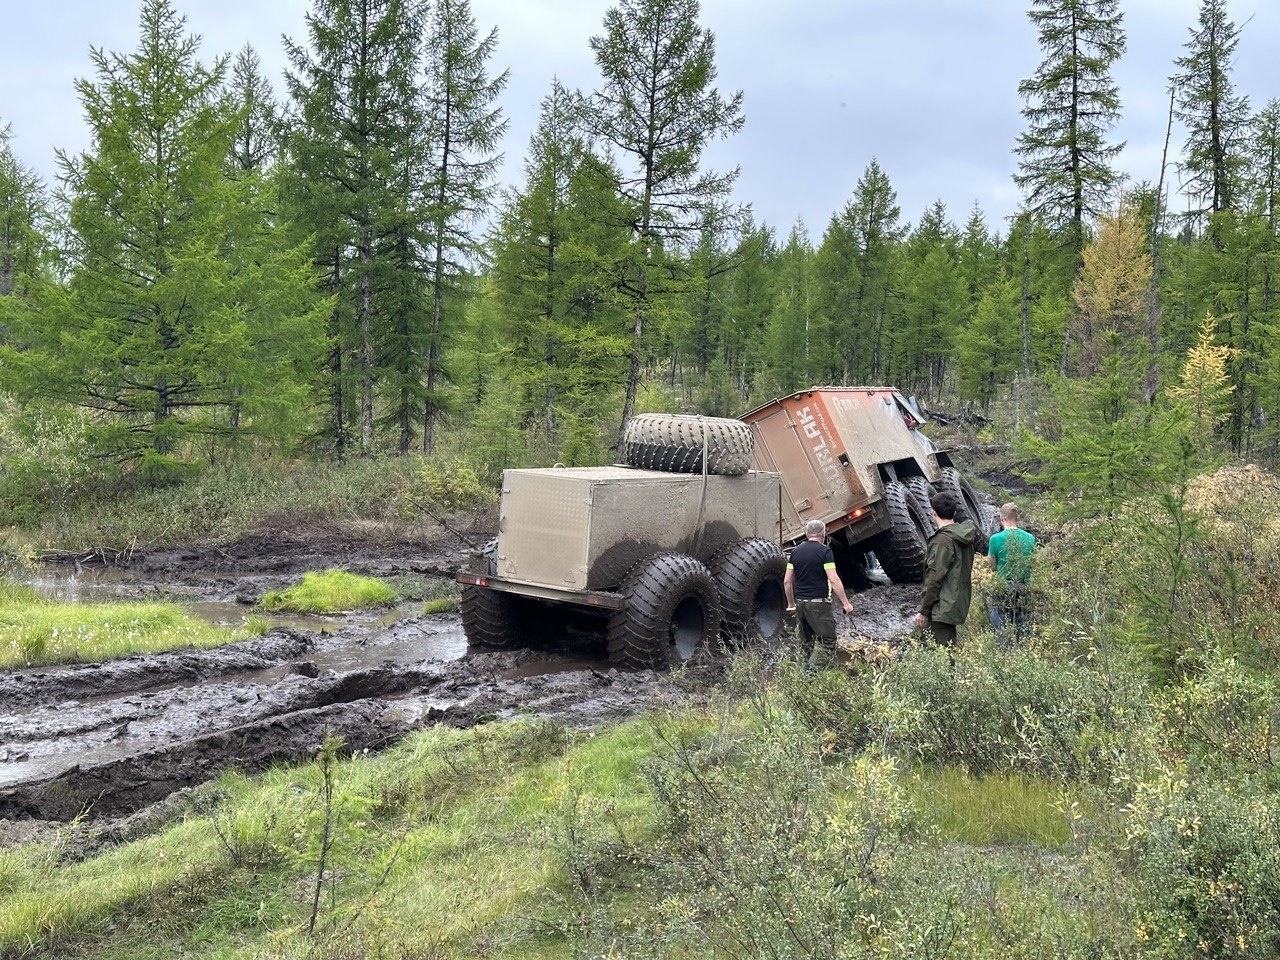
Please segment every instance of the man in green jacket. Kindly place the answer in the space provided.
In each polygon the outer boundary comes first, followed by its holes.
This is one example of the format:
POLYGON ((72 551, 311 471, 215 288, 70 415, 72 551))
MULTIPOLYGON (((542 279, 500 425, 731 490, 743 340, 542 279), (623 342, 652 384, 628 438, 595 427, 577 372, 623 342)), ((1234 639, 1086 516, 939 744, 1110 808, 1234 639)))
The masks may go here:
POLYGON ((928 540, 927 564, 922 593, 914 622, 916 626, 928 632, 936 643, 949 647, 956 645, 957 625, 965 623, 971 600, 971 576, 977 530, 972 520, 954 521, 959 504, 949 492, 938 492, 931 497, 931 507, 938 529, 928 540))

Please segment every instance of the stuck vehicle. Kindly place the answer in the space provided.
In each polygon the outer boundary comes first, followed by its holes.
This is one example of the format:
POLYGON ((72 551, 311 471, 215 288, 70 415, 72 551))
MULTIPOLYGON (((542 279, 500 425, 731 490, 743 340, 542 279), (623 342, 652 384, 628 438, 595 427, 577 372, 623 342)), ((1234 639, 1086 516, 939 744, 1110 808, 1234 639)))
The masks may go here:
POLYGON ((610 659, 622 665, 664 668, 724 641, 735 644, 776 640, 785 627, 785 549, 803 540, 805 522, 817 518, 825 523, 841 577, 852 584, 864 577, 870 550, 893 581, 918 581, 924 572, 925 540, 934 531, 927 498, 935 487, 952 488, 975 518, 983 518, 981 503, 948 456, 919 432, 919 412, 893 388, 823 387, 771 401, 736 419, 640 413, 630 421, 623 443, 623 463, 601 467, 516 469, 503 471, 498 536, 457 579, 464 585, 460 614, 470 645, 493 649, 539 646, 572 631, 605 632, 610 659))

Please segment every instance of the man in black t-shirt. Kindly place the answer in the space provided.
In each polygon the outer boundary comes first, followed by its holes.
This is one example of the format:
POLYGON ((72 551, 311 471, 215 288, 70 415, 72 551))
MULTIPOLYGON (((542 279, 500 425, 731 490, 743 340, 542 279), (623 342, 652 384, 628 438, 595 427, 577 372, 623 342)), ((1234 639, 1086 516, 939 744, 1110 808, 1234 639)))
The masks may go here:
POLYGON ((817 519, 806 522, 806 539, 792 550, 785 572, 784 586, 789 612, 796 612, 803 649, 810 667, 823 666, 834 661, 836 642, 836 629, 831 600, 833 594, 840 602, 845 613, 852 613, 852 607, 837 573, 833 552, 825 541, 825 524, 817 519))

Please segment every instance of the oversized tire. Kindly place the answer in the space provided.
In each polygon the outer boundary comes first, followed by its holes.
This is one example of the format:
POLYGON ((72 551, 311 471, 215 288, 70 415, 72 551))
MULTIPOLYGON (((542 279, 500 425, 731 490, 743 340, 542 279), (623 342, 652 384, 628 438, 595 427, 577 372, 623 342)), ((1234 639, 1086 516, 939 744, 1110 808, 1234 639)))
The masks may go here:
POLYGON ((522 598, 512 594, 468 584, 463 588, 460 603, 460 614, 463 627, 470 648, 497 650, 516 649, 529 646, 531 638, 526 628, 529 619, 521 615, 522 598))
POLYGON ((784 583, 786 559, 780 547, 771 541, 759 538, 749 538, 730 543, 720 550, 707 565, 716 584, 721 610, 721 631, 728 642, 741 644, 772 641, 780 636, 785 626, 785 596, 784 583))
POLYGON ((607 635, 608 650, 611 661, 624 666, 662 669, 689 659, 696 654, 713 648, 720 632, 720 606, 715 582, 705 565, 692 557, 681 554, 657 554, 642 561, 633 568, 618 589, 627 603, 610 617, 607 635))
POLYGON ((905 485, 898 480, 884 484, 883 501, 888 511, 890 523, 889 528, 876 536, 872 545, 883 570, 894 583, 919 582, 923 579, 927 556, 928 521, 905 485))
POLYGON ((905 478, 904 482, 909 492, 916 502, 925 521, 926 533, 926 538, 938 530, 932 515, 931 497, 934 491, 933 487, 925 477, 918 475, 905 478))
POLYGON ((750 466, 753 438, 751 427, 745 423, 734 419, 664 414, 636 414, 628 423, 623 440, 623 461, 632 467, 678 473, 703 473, 703 454, 705 441, 707 465, 706 472, 713 475, 738 476, 747 472, 750 466))
POLYGON ((956 515, 956 521, 971 520, 978 531, 974 546, 976 556, 986 555, 988 543, 988 526, 987 515, 975 490, 966 478, 955 467, 943 467, 938 485, 940 490, 950 492, 960 506, 956 515))

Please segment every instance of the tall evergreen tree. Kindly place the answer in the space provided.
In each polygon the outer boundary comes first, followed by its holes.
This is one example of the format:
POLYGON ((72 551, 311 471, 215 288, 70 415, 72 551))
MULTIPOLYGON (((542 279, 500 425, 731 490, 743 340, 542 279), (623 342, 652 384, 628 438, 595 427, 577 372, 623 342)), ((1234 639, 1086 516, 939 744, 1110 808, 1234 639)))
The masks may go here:
POLYGON ((1008 382, 1018 368, 1020 361, 1018 329, 1017 293, 1018 283, 1012 278, 1001 275, 984 291, 971 319, 955 336, 955 353, 957 372, 957 390, 961 399, 978 402, 985 410, 995 399, 1001 385, 1008 382))
POLYGON ((831 217, 813 257, 812 288, 812 309, 806 344, 806 366, 810 377, 818 384, 847 384, 852 373, 849 367, 850 354, 860 348, 863 332, 850 322, 850 307, 862 286, 860 270, 860 252, 850 216, 851 204, 831 217))
POLYGON ((314 237, 314 259, 321 276, 321 288, 335 303, 329 324, 330 435, 339 451, 347 446, 349 418, 354 412, 360 451, 369 452, 374 444, 376 390, 388 380, 395 396, 417 377, 416 358, 426 355, 426 332, 416 328, 413 304, 405 305, 404 291, 412 291, 422 268, 406 230, 420 220, 421 200, 415 178, 424 148, 425 126, 417 86, 421 62, 422 9, 412 0, 318 0, 306 17, 309 48, 287 39, 285 45, 291 66, 285 78, 296 112, 288 130, 289 188, 293 215, 301 234, 314 237), (389 376, 382 362, 391 343, 400 377, 389 376))
POLYGON ((198 39, 184 32, 185 23, 167 0, 146 0, 141 9, 139 47, 131 56, 92 50, 97 79, 76 81, 92 139, 90 150, 78 156, 59 155, 69 195, 70 285, 65 291, 50 289, 30 333, 34 349, 23 356, 29 389, 100 412, 109 429, 112 454, 155 464, 185 452, 183 441, 196 436, 224 437, 244 429, 260 429, 269 421, 297 428, 298 358, 311 343, 306 257, 289 247, 266 219, 250 179, 226 176, 237 117, 235 101, 224 92, 225 57, 206 67, 197 60, 198 39), (249 414, 241 424, 226 414, 234 406, 249 414))
POLYGON ((507 124, 495 102, 508 79, 507 71, 491 77, 489 63, 497 43, 496 27, 481 39, 468 0, 435 0, 428 19, 425 42, 427 53, 425 90, 429 128, 426 204, 427 274, 429 278, 431 303, 423 386, 422 447, 429 452, 433 447, 436 419, 442 405, 441 386, 449 378, 444 359, 450 324, 450 313, 458 309, 459 282, 478 241, 474 229, 490 209, 495 173, 502 156, 495 151, 507 124))
POLYGON ((246 46, 237 55, 234 61, 230 85, 232 95, 240 110, 232 148, 232 166, 242 170, 268 170, 276 160, 279 149, 279 124, 278 109, 270 84, 262 74, 260 59, 252 47, 246 46))
POLYGON ((775 259, 774 297, 763 342, 764 348, 758 363, 758 398, 788 393, 815 382, 810 365, 811 326, 814 314, 814 253, 803 220, 797 220, 775 259))
POLYGON ((947 369, 955 332, 961 328, 971 312, 966 282, 959 268, 957 231, 947 218, 945 206, 937 200, 925 213, 907 241, 904 251, 902 321, 896 332, 892 379, 905 389, 931 396, 941 388, 947 369))
POLYGON ((1077 255, 1085 242, 1086 221, 1109 208, 1114 201, 1113 189, 1121 178, 1111 164, 1124 143, 1109 143, 1106 136, 1120 115, 1119 90, 1110 72, 1127 44, 1118 0, 1033 0, 1028 16, 1037 28, 1044 58, 1033 76, 1019 83, 1018 91, 1025 103, 1022 113, 1028 127, 1017 139, 1019 171, 1014 180, 1025 190, 1028 209, 1067 231, 1070 245, 1077 255))
MULTIPOLYGON (((0 297, 22 296, 28 293, 20 282, 20 277, 37 277, 44 271, 48 254, 46 200, 44 187, 39 177, 16 157, 12 149, 10 126, 0 127, 0 297)), ((0 342, 5 337, 0 329, 0 342)), ((0 313, 0 324, 5 321, 0 313)))
MULTIPOLYGON (((561 460, 571 427, 585 427, 595 411, 615 411, 620 401, 619 385, 623 375, 623 322, 608 266, 621 260, 629 238, 624 213, 613 189, 617 174, 591 153, 579 135, 579 102, 557 82, 542 103, 540 120, 527 151, 525 182, 502 208, 492 242, 492 289, 497 306, 499 335, 490 346, 491 369, 505 381, 504 391, 517 399, 516 416, 534 445, 545 441, 544 456, 561 460)), ((481 390, 479 400, 486 403, 491 391, 481 390)))
POLYGON ((654 272, 667 253, 682 246, 688 248, 705 225, 704 212, 727 197, 738 170, 722 175, 701 171, 702 151, 709 142, 736 132, 743 123, 740 91, 725 99, 713 85, 717 75, 713 34, 698 25, 699 0, 623 0, 605 14, 604 31, 590 40, 604 82, 592 99, 592 126, 602 141, 618 151, 625 160, 618 191, 632 209, 630 220, 635 238, 634 260, 623 282, 632 303, 632 336, 622 412, 622 427, 630 419, 648 350, 647 327, 663 293, 654 272))
POLYGON ((900 313, 900 253, 907 228, 900 220, 901 212, 896 193, 888 177, 876 160, 872 159, 857 182, 854 195, 840 216, 853 248, 854 267, 850 300, 842 304, 824 298, 828 306, 844 313, 844 322, 840 324, 835 315, 830 316, 839 337, 843 383, 877 381, 888 374, 886 336, 900 313))
POLYGON ((1232 61, 1241 31, 1228 15, 1225 0, 1202 0, 1197 27, 1190 30, 1190 38, 1185 45, 1186 54, 1175 61, 1179 69, 1173 78, 1177 104, 1176 117, 1188 128, 1183 167, 1185 172, 1184 191, 1199 206, 1188 212, 1198 215, 1209 214, 1237 207, 1240 176, 1245 159, 1243 148, 1249 122, 1249 105, 1247 96, 1237 93, 1231 78, 1232 61))

